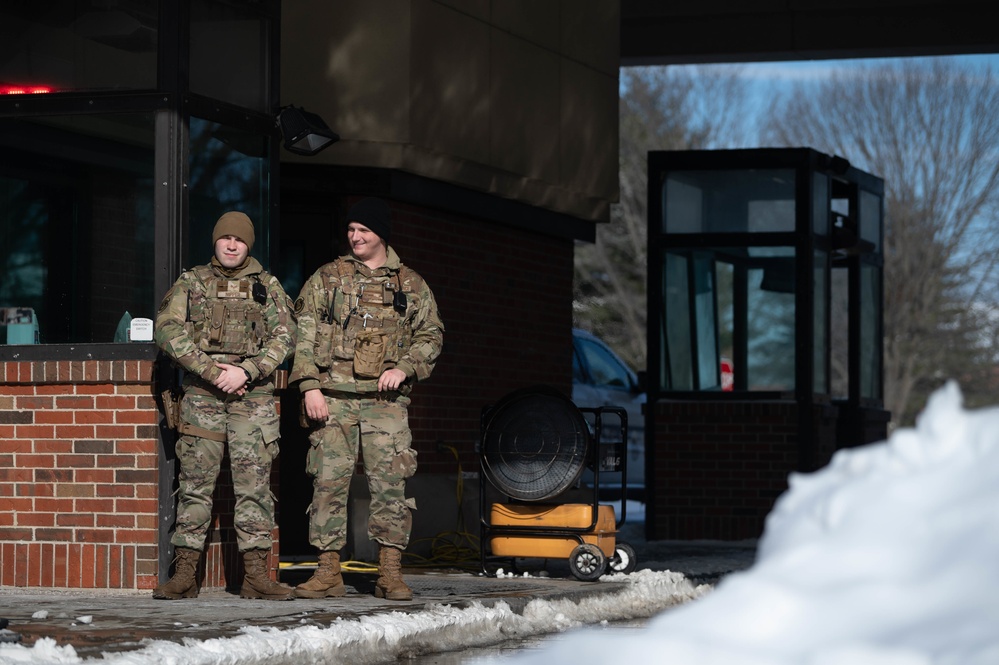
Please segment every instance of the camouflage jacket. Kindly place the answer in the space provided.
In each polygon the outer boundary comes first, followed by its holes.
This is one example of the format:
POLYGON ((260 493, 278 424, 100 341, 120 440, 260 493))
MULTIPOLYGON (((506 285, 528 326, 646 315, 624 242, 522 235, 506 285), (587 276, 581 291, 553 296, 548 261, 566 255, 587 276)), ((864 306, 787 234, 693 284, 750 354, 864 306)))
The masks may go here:
POLYGON ((197 267, 182 274, 163 298, 155 321, 154 336, 157 345, 188 373, 209 383, 221 374, 215 363, 236 364, 249 373, 251 382, 268 378, 294 350, 297 328, 292 312, 291 302, 277 278, 264 271, 256 259, 250 258, 248 266, 231 278, 226 277, 210 264, 197 267))
POLYGON ((377 376, 383 371, 394 367, 404 372, 407 378, 399 390, 407 395, 415 382, 429 377, 442 350, 444 327, 431 289, 417 273, 401 263, 395 251, 389 246, 387 264, 373 271, 351 255, 341 257, 323 266, 309 278, 295 304, 299 333, 290 382, 297 383, 302 393, 314 389, 360 394, 377 392, 377 376), (377 371, 359 373, 354 353, 370 334, 380 337, 384 346, 377 356, 377 371))

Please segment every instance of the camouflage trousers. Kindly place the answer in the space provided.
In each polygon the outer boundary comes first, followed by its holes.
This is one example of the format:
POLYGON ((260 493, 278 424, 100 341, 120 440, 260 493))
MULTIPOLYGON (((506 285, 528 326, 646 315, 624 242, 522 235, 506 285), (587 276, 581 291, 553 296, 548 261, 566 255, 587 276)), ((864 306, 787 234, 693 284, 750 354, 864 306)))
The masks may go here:
POLYGON ((189 435, 180 436, 175 447, 179 466, 179 487, 175 529, 171 541, 175 545, 199 550, 203 548, 212 519, 213 493, 227 447, 235 499, 233 522, 239 550, 270 549, 275 521, 275 503, 270 484, 272 462, 278 455, 279 422, 273 394, 249 395, 224 399, 197 391, 187 391, 181 403, 181 418, 186 422, 214 432, 226 432, 228 441, 220 442, 189 435))
POLYGON ((414 499, 405 497, 406 480, 416 474, 417 454, 411 445, 412 437, 408 422, 409 398, 394 394, 388 397, 325 396, 330 413, 325 425, 310 435, 311 448, 307 460, 307 471, 313 479, 313 497, 310 509, 310 542, 321 551, 338 551, 346 545, 347 525, 347 501, 350 482, 360 450, 371 498, 368 525, 368 537, 378 543, 404 548, 408 545, 412 527, 412 510, 416 507, 414 499))

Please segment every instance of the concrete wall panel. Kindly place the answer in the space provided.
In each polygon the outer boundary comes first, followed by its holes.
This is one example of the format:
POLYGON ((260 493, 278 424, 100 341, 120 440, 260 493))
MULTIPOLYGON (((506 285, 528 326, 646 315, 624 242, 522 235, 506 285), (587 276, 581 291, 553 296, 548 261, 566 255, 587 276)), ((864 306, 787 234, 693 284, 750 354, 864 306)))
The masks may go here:
POLYGON ((413 34, 411 96, 411 123, 413 144, 435 151, 485 164, 489 162, 489 134, 490 114, 489 91, 490 31, 486 23, 428 0, 419 0, 413 4, 413 34))
POLYGON ((609 220, 609 206, 618 196, 617 158, 605 152, 617 146, 617 97, 616 50, 619 12, 617 2, 550 2, 465 0, 387 0, 371 3, 356 0, 334 3, 282 3, 282 103, 299 105, 320 114, 341 137, 341 142, 311 158, 282 153, 282 160, 397 169, 595 222, 609 220), (606 164, 596 168, 592 155, 603 154, 606 164))

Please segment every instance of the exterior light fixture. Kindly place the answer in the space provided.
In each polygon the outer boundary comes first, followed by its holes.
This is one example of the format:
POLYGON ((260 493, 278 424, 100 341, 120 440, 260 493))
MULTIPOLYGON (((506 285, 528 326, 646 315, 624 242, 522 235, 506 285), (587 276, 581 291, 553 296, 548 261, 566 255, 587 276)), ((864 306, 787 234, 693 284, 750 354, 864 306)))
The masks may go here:
POLYGON ((284 141, 284 147, 291 152, 302 155, 311 156, 316 154, 339 140, 340 136, 329 128, 325 122, 318 115, 293 106, 288 106, 281 109, 278 114, 277 119, 284 141))

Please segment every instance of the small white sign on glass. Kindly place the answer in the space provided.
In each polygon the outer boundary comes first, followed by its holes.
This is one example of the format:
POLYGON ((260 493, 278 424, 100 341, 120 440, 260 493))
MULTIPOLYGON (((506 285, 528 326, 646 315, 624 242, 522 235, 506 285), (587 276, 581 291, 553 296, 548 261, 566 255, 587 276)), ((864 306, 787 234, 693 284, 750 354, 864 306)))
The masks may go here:
POLYGON ((148 318, 133 318, 130 323, 129 332, 129 340, 132 342, 148 342, 153 340, 153 321, 148 318))

